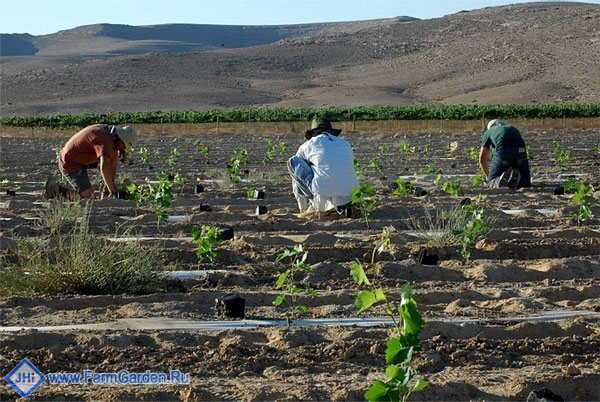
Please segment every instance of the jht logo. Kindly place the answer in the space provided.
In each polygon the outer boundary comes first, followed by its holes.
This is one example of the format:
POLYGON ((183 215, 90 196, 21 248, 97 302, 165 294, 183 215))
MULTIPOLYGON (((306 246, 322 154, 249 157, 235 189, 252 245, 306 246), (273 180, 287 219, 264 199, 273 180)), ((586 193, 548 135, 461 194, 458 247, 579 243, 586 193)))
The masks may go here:
POLYGON ((22 397, 27 397, 45 382, 45 377, 35 365, 25 357, 4 378, 4 379, 13 389, 16 392, 22 397))

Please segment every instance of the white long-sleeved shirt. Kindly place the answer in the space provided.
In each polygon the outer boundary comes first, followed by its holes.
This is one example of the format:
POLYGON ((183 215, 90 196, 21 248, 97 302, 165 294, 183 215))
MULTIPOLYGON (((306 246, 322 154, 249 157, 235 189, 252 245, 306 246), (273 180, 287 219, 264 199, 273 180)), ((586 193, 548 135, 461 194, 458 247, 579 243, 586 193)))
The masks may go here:
POLYGON ((359 185, 354 166, 354 158, 352 148, 346 140, 327 133, 323 133, 307 141, 299 147, 296 155, 308 161, 313 169, 314 177, 310 187, 314 197, 310 204, 313 210, 321 212, 327 211, 350 202, 352 189, 359 185))

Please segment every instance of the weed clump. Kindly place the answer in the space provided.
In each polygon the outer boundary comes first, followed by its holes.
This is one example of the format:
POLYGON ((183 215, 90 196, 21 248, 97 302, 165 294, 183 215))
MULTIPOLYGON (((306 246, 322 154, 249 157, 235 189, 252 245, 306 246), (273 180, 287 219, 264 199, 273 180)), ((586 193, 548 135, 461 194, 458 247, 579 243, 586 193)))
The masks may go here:
MULTIPOLYGON (((56 227, 50 229, 51 234, 44 242, 27 240, 20 242, 17 259, 6 261, 6 267, 0 273, 0 292, 8 295, 23 294, 83 294, 90 295, 113 294, 143 294, 155 292, 160 289, 160 277, 156 267, 160 265, 160 255, 156 250, 143 247, 134 242, 113 242, 99 238, 89 231, 89 212, 85 209, 81 216, 74 220, 72 230, 63 235, 56 227)), ((53 225, 61 220, 61 216, 47 220, 53 225)))

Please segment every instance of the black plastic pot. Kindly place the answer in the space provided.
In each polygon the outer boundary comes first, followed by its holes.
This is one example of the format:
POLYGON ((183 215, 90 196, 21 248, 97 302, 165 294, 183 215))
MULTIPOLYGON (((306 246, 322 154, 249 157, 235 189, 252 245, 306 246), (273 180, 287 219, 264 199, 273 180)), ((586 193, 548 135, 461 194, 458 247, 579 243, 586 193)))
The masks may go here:
POLYGON ((117 199, 128 200, 132 199, 131 198, 131 196, 128 192, 124 191, 118 191, 117 194, 117 199))
POLYGON ((253 198, 259 200, 263 200, 265 197, 265 192, 262 190, 255 190, 253 194, 253 198))
POLYGON ((414 187, 413 190, 413 194, 418 197, 426 196, 428 194, 427 191, 422 188, 418 187, 414 187))
POLYGON ((266 206, 262 205, 258 205, 256 209, 256 215, 263 215, 267 213, 268 212, 268 208, 266 206))
POLYGON ((563 402, 564 398, 547 388, 544 388, 536 390, 530 392, 526 400, 528 402, 563 402))
POLYGON ((230 240, 234 238, 234 232, 233 228, 229 227, 221 227, 219 230, 219 238, 221 241, 225 241, 230 240))
POLYGON ((342 216, 346 218, 352 218, 353 212, 352 205, 353 204, 350 203, 343 205, 336 208, 337 213, 342 216))
POLYGON ((237 294, 229 294, 223 297, 215 299, 215 308, 218 317, 223 318, 236 318, 243 319, 245 316, 245 299, 237 294))
POLYGON ((423 265, 434 266, 438 265, 439 259, 439 258, 437 254, 431 254, 426 250, 428 249, 421 249, 417 257, 418 262, 423 265))
POLYGON ((210 205, 206 204, 202 204, 199 206, 199 210, 202 212, 210 212, 212 211, 212 207, 210 205))
POLYGON ((196 184, 195 189, 195 194, 199 194, 204 192, 204 190, 205 190, 203 185, 201 184, 196 184))
POLYGON ((553 193, 555 195, 563 195, 565 194, 565 190, 563 185, 558 185, 558 186, 554 188, 553 193))
POLYGON ((6 189, 6 195, 11 196, 16 196, 16 191, 8 189, 7 191, 6 189))

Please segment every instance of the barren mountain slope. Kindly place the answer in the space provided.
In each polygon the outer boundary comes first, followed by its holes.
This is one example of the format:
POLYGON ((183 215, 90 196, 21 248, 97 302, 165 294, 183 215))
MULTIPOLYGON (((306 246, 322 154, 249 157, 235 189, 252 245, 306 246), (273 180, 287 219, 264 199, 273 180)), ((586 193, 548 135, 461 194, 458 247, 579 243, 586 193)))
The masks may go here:
POLYGON ((357 104, 399 104, 418 101, 439 101, 452 103, 489 102, 542 102, 560 100, 598 101, 600 86, 600 6, 575 3, 537 3, 524 5, 490 8, 428 20, 406 21, 393 19, 358 23, 337 24, 302 35, 289 37, 270 44, 243 48, 172 54, 160 53, 120 56, 70 57, 2 57, 2 115, 17 114, 123 110, 173 109, 256 104, 286 105, 357 104))

